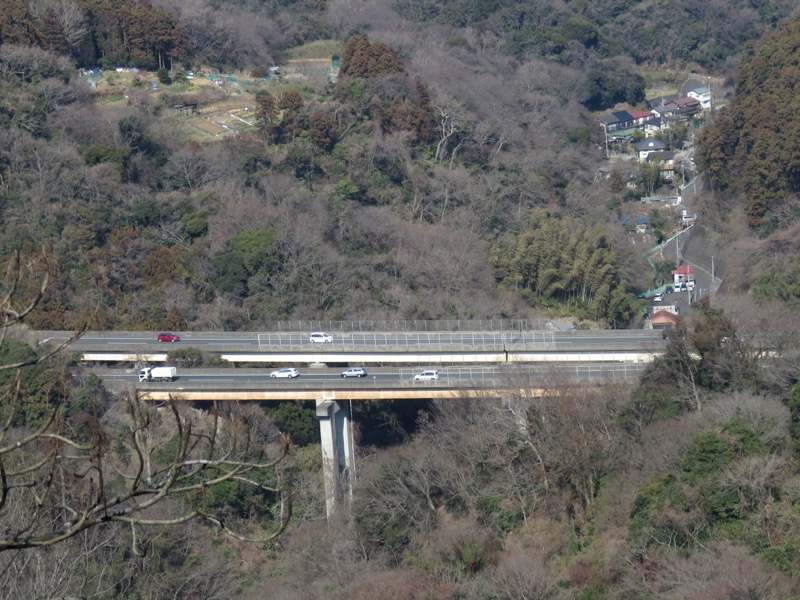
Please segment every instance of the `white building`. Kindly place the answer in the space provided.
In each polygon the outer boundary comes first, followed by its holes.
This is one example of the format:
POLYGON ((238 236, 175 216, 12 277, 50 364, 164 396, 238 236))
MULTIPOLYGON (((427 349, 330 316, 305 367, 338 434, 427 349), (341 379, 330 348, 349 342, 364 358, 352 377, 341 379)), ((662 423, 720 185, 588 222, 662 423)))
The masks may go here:
POLYGON ((710 89, 706 87, 701 87, 693 90, 687 93, 687 97, 689 97, 700 101, 702 109, 706 109, 710 108, 712 104, 712 100, 711 93, 710 89))

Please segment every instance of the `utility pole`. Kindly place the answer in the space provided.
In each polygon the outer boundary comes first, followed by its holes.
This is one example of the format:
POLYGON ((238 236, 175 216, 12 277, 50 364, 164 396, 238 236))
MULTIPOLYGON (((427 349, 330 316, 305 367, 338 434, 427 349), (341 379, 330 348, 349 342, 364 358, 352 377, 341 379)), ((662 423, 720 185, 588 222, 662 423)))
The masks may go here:
POLYGON ((711 87, 711 79, 710 74, 707 79, 708 79, 708 83, 709 101, 709 109, 711 109, 713 105, 713 99, 711 87))

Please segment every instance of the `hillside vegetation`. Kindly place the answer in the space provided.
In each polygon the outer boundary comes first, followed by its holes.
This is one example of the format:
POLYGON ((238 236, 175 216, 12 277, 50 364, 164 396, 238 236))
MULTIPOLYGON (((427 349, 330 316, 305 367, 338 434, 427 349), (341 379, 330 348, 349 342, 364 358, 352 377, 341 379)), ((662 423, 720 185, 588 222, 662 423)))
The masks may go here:
POLYGON ((791 225, 798 219, 797 208, 800 182, 795 143, 798 124, 798 39, 800 35, 800 19, 796 17, 783 23, 746 52, 738 71, 736 93, 729 106, 723 109, 713 125, 707 129, 701 143, 699 157, 702 166, 708 173, 712 184, 722 191, 728 189, 742 197, 751 226, 759 230, 762 235, 791 225))
MULTIPOLYGON (((651 266, 643 254, 680 216, 643 207, 638 197, 658 183, 657 165, 628 178, 629 160, 606 161, 605 137, 591 111, 641 107, 649 83, 677 90, 693 70, 736 82, 737 92, 699 144, 701 226, 725 251, 727 291, 752 294, 699 303, 672 333, 666 353, 648 366, 638 385, 572 389, 559 382, 510 377, 503 389, 521 391, 449 402, 377 402, 351 407, 360 455, 352 504, 326 523, 315 409, 299 403, 215 409, 211 415, 242 426, 260 446, 276 447, 279 430, 292 435, 292 453, 259 481, 226 480, 213 489, 194 477, 188 493, 152 508, 159 518, 195 512, 210 522, 136 527, 112 518, 50 547, 0 553, 0 597, 214 598, 543 600, 780 599, 800 596, 799 388, 796 316, 800 271, 796 258, 795 90, 797 23, 790 0, 688 2, 457 0, 214 2, 107 0, 0 0, 0 257, 31 268, 3 283, 5 323, 39 290, 41 270, 50 272, 46 292, 24 324, 39 329, 259 330, 279 319, 399 319, 560 316, 611 327, 640 326, 644 302, 634 298, 673 268, 667 259, 651 266), (278 540, 256 545, 221 536, 228 527, 250 533, 283 532, 278 540), (649 216, 654 234, 634 234, 630 217, 649 216), (283 496, 290 491, 293 510, 284 533, 283 496), (533 387, 546 390, 542 399, 525 395, 533 387), (303 59, 315 68, 292 70, 303 59)), ((60 359, 3 338, 0 347, 2 436, 44 442, 12 466, 17 478, 52 464, 55 475, 26 481, 0 501, 0 530, 28 535, 30 513, 45 536, 75 525, 64 502, 49 510, 35 494, 40 484, 78 505, 90 498, 103 514, 109 493, 145 485, 150 496, 165 489, 137 475, 136 460, 168 473, 193 473, 190 439, 237 441, 198 410, 173 411, 176 426, 198 420, 181 435, 162 427, 165 413, 152 406, 133 420, 96 380, 60 359), (90 468, 70 470, 62 436, 91 441, 90 468)), ((177 364, 218 364, 192 350, 169 355, 177 364)))
MULTIPOLYGON (((391 9, 386 3, 368 3, 358 10, 345 3, 262 5, 188 7, 163 1, 155 10, 128 0, 105 3, 5 3, 0 20, 4 104, 2 125, 3 247, 6 251, 29 244, 50 246, 61 263, 50 298, 32 326, 47 328, 75 324, 90 306, 101 305, 97 328, 251 329, 277 318, 408 318, 526 316, 531 308, 554 305, 575 317, 626 325, 636 314, 630 299, 649 284, 648 268, 627 243, 615 210, 626 199, 619 189, 597 177, 599 132, 586 109, 642 100, 645 85, 635 63, 715 65, 696 44, 677 50, 659 33, 660 58, 638 54, 621 33, 637 29, 687 31, 680 18, 700 26, 715 14, 712 2, 699 12, 675 10, 665 14, 645 3, 542 6, 533 11, 520 4, 396 3, 392 29, 380 25, 391 9), (208 64, 214 69, 249 69, 255 78, 301 43, 336 38, 344 48, 339 82, 333 87, 287 82, 246 89, 236 101, 259 121, 218 139, 187 132, 175 103, 217 101, 187 89, 187 72, 208 64), (510 285, 506 266, 518 236, 532 240, 545 231, 536 224, 538 206, 573 231, 597 228, 580 254, 563 258, 580 271, 582 261, 606 256, 598 281, 574 294, 575 281, 544 282, 510 285), (125 102, 98 103, 59 52, 83 66, 162 68, 162 93, 117 82, 115 95, 125 102)), ((713 34, 738 42, 751 38, 789 7, 762 3, 758 12, 743 4, 713 34)), ((216 116, 205 116, 210 131, 216 116)))

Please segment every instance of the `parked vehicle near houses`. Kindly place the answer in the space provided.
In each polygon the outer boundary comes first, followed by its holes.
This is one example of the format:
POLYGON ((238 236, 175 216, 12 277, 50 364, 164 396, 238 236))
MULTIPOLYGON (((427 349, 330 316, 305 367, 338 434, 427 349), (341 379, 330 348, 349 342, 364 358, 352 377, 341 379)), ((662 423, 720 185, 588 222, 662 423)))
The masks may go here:
POLYGON ((139 382, 150 381, 172 382, 177 376, 177 371, 176 367, 145 367, 139 371, 139 382))

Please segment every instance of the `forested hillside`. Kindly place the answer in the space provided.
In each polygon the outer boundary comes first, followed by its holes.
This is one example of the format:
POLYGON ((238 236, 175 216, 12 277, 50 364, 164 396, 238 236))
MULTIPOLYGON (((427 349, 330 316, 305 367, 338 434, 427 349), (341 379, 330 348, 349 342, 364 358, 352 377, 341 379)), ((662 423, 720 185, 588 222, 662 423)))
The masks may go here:
MULTIPOLYGON (((63 353, 0 340, 0 597, 458 599, 462 600, 799 598, 800 412, 795 306, 798 300, 795 127, 797 21, 791 0, 638 1, 390 0, 273 1, 0 0, 0 258, 8 262, 0 314, 3 332, 34 329, 262 330, 276 319, 400 319, 555 316, 604 327, 641 326, 642 293, 668 275, 673 265, 643 255, 679 218, 639 202, 659 181, 658 164, 633 175, 629 156, 607 161, 607 140, 592 111, 641 108, 646 91, 677 91, 694 72, 736 84, 736 94, 700 141, 696 161, 706 172, 695 187, 702 226, 729 266, 722 294, 679 321, 666 352, 647 368, 638 385, 571 389, 555 378, 542 382, 509 375, 508 393, 452 402, 375 402, 353 407, 359 456, 352 510, 327 523, 314 407, 295 403, 196 410, 185 406, 145 407, 135 398, 114 398, 63 353), (139 497, 166 499, 141 511, 137 525, 118 506, 131 507, 139 497), (257 476, 233 477, 273 453, 280 456, 257 476), (97 522, 85 529, 74 508, 89 502, 97 522), (645 214, 653 231, 637 235, 630 217, 645 214), (30 547, 42 537, 51 547, 30 547)), ((190 351, 169 358, 193 364, 212 359, 190 351)))
POLYGON ((4 249, 46 244, 61 264, 46 305, 33 325, 44 328, 75 324, 89 307, 101 305, 96 327, 229 329, 252 328, 276 318, 339 318, 524 316, 532 307, 556 304, 574 317, 626 324, 635 313, 626 293, 651 285, 645 264, 624 241, 614 209, 625 198, 597 176, 599 133, 586 109, 607 107, 618 101, 640 102, 645 91, 640 66, 663 64, 722 65, 727 45, 711 37, 707 46, 724 53, 712 60, 695 44, 673 49, 664 35, 654 45, 629 31, 688 30, 680 18, 733 44, 751 38, 789 9, 783 5, 738 6, 723 27, 710 28, 714 3, 706 3, 699 14, 678 10, 663 13, 646 3, 539 6, 535 11, 518 4, 403 3, 231 4, 223 7, 162 3, 155 8, 129 0, 110 2, 4 2, 0 7, 3 110, 2 153, 4 249), (193 95, 185 73, 203 66, 264 72, 298 45, 324 39, 338 41, 342 62, 339 82, 331 88, 273 82, 249 100, 259 127, 217 140, 188 132, 169 105, 193 95), (609 261, 591 266, 577 255, 564 258, 578 269, 598 268, 607 274, 573 294, 575 281, 511 284, 504 265, 518 235, 537 237, 534 208, 543 206, 570 231, 598 227, 582 256, 609 261), (134 67, 165 70, 162 94, 116 85, 125 97, 91 93, 66 59, 82 67, 134 67), (639 53, 632 47, 658 47, 663 57, 639 53))
POLYGON ((739 249, 746 255, 731 273, 731 291, 750 291, 762 301, 771 301, 796 308, 800 299, 800 286, 797 237, 796 233, 800 219, 800 183, 797 158, 798 116, 798 42, 800 38, 800 19, 795 17, 784 22, 745 52, 738 72, 736 92, 729 106, 722 110, 700 140, 697 156, 699 163, 708 174, 710 190, 708 205, 720 207, 726 221, 735 221, 738 214, 744 214, 752 234, 763 239, 758 244, 739 244, 739 249))
POLYGON ((746 52, 738 70, 736 94, 703 138, 699 157, 711 180, 711 184, 722 190, 730 190, 744 198, 744 203, 751 225, 763 235, 792 225, 797 219, 797 197, 800 190, 796 152, 796 143, 798 127, 798 40, 800 36, 800 19, 795 18, 787 21, 746 52))

